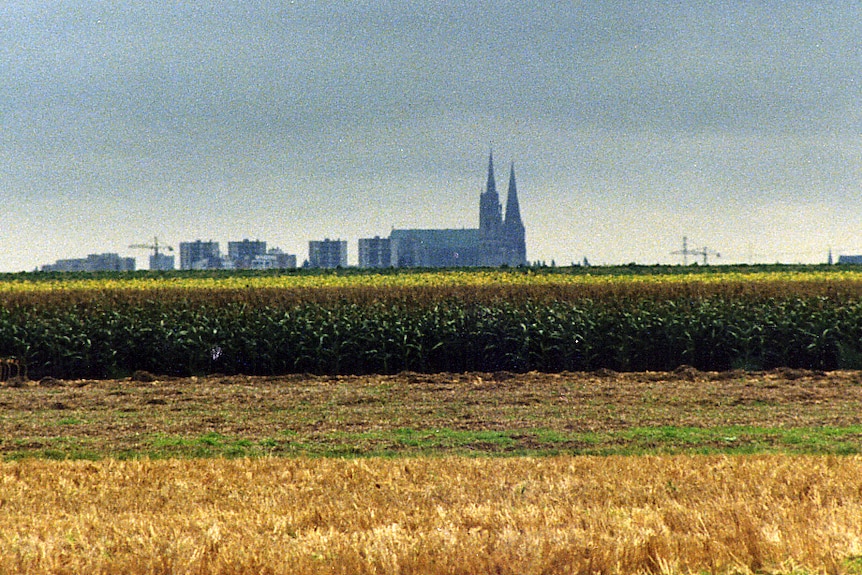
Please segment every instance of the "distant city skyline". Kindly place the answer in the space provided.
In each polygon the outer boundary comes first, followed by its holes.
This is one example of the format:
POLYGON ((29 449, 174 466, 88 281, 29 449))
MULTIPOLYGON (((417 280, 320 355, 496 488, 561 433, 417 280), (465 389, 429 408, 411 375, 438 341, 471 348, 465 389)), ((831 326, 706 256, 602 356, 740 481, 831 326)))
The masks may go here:
POLYGON ((709 263, 825 262, 830 247, 834 256, 862 253, 862 211, 857 207, 862 176, 862 7, 850 0, 738 3, 695 1, 537 3, 479 0, 437 3, 342 1, 163 3, 12 0, 0 6, 0 108, 0 272, 29 271, 59 259, 109 252, 144 258, 126 246, 157 237, 170 244, 197 238, 227 240, 259 237, 305 260, 310 239, 339 236, 350 240, 349 263, 357 263, 356 241, 402 228, 475 228, 487 151, 516 160, 529 259, 568 264, 587 257, 592 264, 681 263, 681 241, 722 254, 709 263))

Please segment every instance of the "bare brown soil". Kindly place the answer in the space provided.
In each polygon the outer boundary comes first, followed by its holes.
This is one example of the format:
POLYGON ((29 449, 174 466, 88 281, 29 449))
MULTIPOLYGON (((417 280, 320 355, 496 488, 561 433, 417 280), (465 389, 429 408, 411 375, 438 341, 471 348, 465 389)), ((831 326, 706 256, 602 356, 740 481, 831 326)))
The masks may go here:
MULTIPOLYGON (((767 372, 701 372, 686 367, 669 373, 529 373, 401 374, 389 376, 292 376, 274 377, 218 376, 183 378, 148 377, 148 373, 121 380, 20 382, 0 388, 0 456, 7 458, 29 455, 60 457, 135 455, 213 455, 182 442, 207 436, 210 447, 226 447, 233 440, 236 455, 256 454, 262 444, 269 454, 365 454, 499 452, 591 452, 626 442, 620 434, 636 429, 671 427, 710 429, 743 426, 781 430, 824 427, 844 428, 862 425, 862 371, 816 372, 784 369, 767 372), (410 441, 393 441, 392 433, 418 432, 410 441), (495 441, 494 432, 506 432, 506 441, 495 441), (556 434, 552 445, 540 440, 551 433, 556 434), (451 435, 434 443, 440 429, 451 435)), ((702 447, 714 446, 715 438, 704 437, 702 447)), ((844 437, 862 446, 862 437, 844 437)), ((734 447, 724 439, 718 447, 734 447)))

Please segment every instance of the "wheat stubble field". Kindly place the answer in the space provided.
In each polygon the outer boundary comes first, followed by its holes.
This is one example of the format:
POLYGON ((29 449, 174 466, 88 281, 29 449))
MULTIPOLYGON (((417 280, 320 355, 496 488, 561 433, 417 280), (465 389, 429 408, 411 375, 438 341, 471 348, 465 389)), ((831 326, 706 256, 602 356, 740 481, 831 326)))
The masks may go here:
POLYGON ((725 456, 484 458, 328 459, 285 458, 50 462, 32 460, 3 464, 0 480, 3 492, 0 509, 0 571, 10 573, 466 573, 570 573, 859 572, 862 459, 854 457, 763 456, 725 456))

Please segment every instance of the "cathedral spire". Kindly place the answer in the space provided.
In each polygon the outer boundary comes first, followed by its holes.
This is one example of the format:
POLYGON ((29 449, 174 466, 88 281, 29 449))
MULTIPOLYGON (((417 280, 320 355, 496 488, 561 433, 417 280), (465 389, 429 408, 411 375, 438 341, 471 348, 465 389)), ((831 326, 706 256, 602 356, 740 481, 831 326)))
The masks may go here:
POLYGON ((527 265, 525 239, 525 229, 521 217, 517 192, 514 165, 513 161, 510 171, 505 219, 503 226, 505 257, 504 262, 509 265, 518 266, 527 265))
POLYGON ((488 172, 486 188, 486 193, 491 193, 496 194, 496 188, 494 175, 493 160, 493 153, 492 150, 489 154, 488 172))
POLYGON ((484 237, 492 237, 497 234, 502 225, 502 209, 496 189, 493 167, 493 156, 490 152, 489 157, 487 182, 485 191, 480 196, 480 229, 484 237))
POLYGON ((515 174, 514 167, 514 162, 512 162, 510 171, 505 218, 505 224, 507 227, 514 226, 523 226, 521 218, 517 193, 515 174))

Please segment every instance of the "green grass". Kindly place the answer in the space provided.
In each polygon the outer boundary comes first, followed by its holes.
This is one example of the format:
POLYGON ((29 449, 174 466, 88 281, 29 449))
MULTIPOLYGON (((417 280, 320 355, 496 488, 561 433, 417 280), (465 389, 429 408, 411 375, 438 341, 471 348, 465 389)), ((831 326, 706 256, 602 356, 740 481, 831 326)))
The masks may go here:
POLYGON ((136 452, 138 456, 142 456, 154 458, 185 457, 199 458, 212 457, 225 457, 229 458, 248 457, 256 457, 266 455, 266 444, 256 443, 249 439, 228 437, 218 433, 211 432, 199 436, 189 437, 160 433, 145 441, 141 449, 136 452))
POLYGON ((213 432, 194 436, 158 433, 143 438, 137 448, 114 451, 99 451, 84 437, 55 437, 36 450, 21 443, 20 450, 7 450, 5 459, 12 460, 27 457, 50 459, 99 459, 107 457, 122 459, 149 458, 170 458, 294 456, 329 457, 477 455, 505 456, 588 455, 707 454, 783 453, 790 454, 848 455, 862 453, 862 426, 802 428, 793 429, 741 426, 706 428, 664 426, 635 428, 614 432, 562 432, 557 430, 535 429, 501 431, 452 429, 448 428, 418 429, 405 428, 356 432, 341 431, 322 433, 313 437, 301 436, 289 430, 261 439, 228 436, 213 432))
POLYGON ((81 419, 74 417, 65 417, 57 421, 57 425, 65 426, 66 425, 77 425, 85 423, 85 421, 81 419))
POLYGON ((862 575, 862 555, 858 555, 847 558, 844 562, 844 567, 846 568, 849 575, 862 575))

